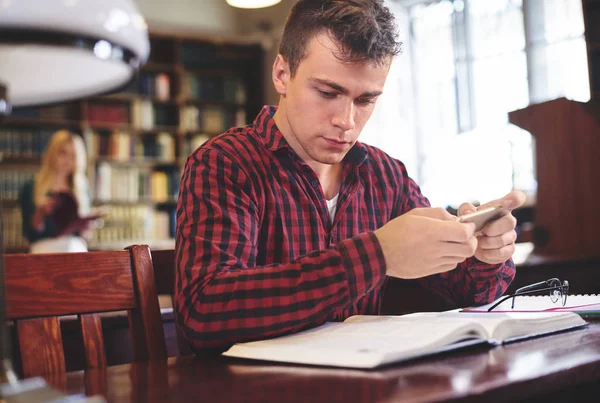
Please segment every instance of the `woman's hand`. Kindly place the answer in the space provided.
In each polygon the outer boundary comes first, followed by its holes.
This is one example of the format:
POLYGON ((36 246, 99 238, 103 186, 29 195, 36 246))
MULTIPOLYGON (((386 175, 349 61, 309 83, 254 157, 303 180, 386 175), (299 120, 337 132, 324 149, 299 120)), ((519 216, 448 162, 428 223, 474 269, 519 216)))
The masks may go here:
POLYGON ((37 207, 32 218, 32 225, 35 230, 39 232, 44 231, 44 226, 45 218, 53 212, 55 208, 57 203, 57 199, 53 196, 46 196, 43 204, 37 207))

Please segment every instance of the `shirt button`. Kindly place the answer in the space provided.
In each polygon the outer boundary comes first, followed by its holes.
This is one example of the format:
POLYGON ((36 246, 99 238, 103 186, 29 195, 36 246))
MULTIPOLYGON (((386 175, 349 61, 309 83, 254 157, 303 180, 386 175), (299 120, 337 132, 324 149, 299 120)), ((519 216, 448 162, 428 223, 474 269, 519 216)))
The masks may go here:
POLYGON ((311 184, 313 187, 317 187, 319 183, 318 180, 313 180, 311 183, 311 184))

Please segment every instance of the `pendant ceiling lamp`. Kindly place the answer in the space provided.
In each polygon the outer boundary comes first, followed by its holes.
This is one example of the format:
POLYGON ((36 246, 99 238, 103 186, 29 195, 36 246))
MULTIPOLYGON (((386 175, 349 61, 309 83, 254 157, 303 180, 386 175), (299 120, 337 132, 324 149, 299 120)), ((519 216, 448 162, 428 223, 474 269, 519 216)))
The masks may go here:
POLYGON ((7 86, 7 96, 12 106, 40 105, 76 99, 120 89, 134 78, 139 66, 146 62, 150 50, 146 23, 132 0, 43 0, 2 0, 0 4, 0 85, 7 86))
POLYGON ((281 0, 226 0, 228 4, 234 7, 240 8, 251 9, 262 8, 272 6, 281 2, 281 0))

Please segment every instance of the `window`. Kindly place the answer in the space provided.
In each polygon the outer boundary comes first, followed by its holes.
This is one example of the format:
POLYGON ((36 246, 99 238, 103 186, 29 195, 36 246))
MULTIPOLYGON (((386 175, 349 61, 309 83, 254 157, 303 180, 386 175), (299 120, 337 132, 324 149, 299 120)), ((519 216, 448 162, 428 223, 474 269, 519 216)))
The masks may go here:
MULTIPOLYGON (((368 127, 366 133, 382 132, 380 122, 387 118, 387 127, 402 127, 399 133, 389 134, 381 147, 392 155, 409 162, 409 173, 421 185, 423 192, 435 206, 457 205, 464 201, 484 202, 501 196, 514 188, 519 188, 534 196, 536 188, 533 158, 535 143, 530 134, 508 123, 508 112, 536 103, 563 97, 585 102, 590 98, 581 0, 446 0, 431 2, 389 0, 390 7, 398 15, 405 52, 399 59, 403 68, 391 71, 384 94, 368 127), (411 116, 395 116, 395 125, 390 124, 386 106, 391 98, 401 108, 414 107, 411 116), (388 88, 397 84, 399 75, 412 79, 412 89, 388 88)), ((367 134, 367 142, 380 145, 374 137, 367 134)))

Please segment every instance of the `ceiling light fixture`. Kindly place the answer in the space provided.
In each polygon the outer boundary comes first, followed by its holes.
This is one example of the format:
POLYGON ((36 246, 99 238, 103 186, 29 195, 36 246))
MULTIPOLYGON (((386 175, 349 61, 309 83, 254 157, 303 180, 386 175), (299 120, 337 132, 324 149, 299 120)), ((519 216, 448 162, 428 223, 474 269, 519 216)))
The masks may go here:
POLYGON ((228 4, 234 7, 248 9, 252 9, 263 8, 267 7, 272 6, 281 2, 281 0, 226 0, 228 4))

